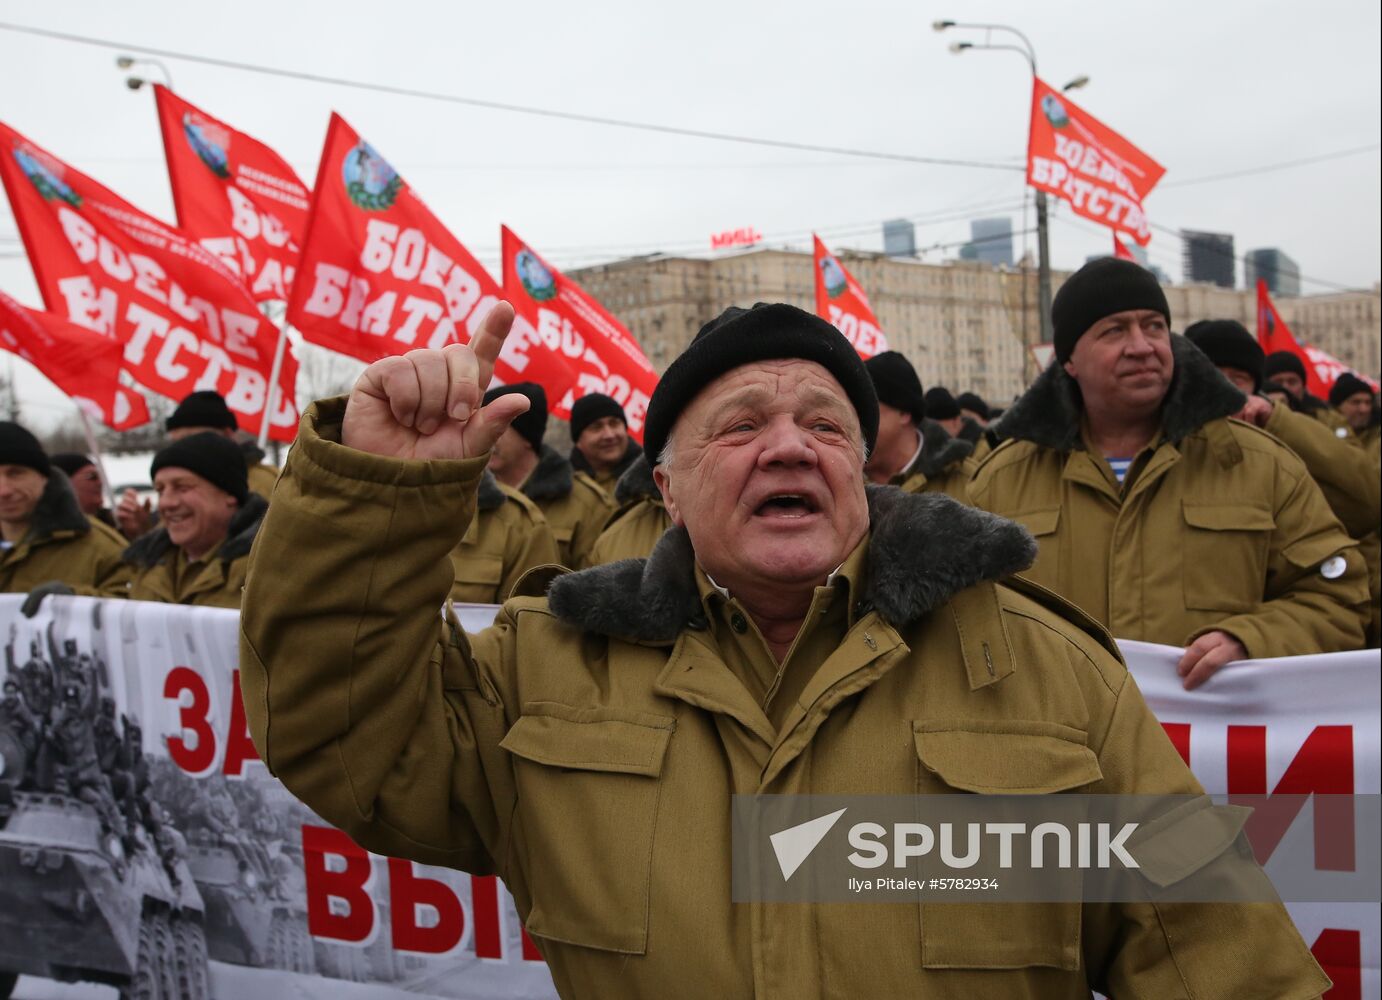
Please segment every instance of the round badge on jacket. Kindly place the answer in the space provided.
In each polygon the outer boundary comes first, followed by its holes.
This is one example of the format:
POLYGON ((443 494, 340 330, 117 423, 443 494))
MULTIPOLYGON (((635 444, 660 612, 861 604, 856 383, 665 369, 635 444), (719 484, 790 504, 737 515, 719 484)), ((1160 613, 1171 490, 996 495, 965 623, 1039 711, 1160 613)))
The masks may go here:
POLYGON ((1347 567, 1347 563, 1344 557, 1335 555, 1321 564, 1320 570, 1321 576, 1328 580, 1333 580, 1342 576, 1345 572, 1347 567))

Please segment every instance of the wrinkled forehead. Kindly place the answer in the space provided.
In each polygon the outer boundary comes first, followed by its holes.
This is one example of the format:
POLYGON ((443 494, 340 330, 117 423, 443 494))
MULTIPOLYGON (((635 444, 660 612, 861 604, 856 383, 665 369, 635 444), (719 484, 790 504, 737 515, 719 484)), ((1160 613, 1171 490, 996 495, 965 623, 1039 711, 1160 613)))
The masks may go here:
POLYGON ((729 370, 707 384, 681 413, 673 428, 673 433, 688 425, 693 428, 703 425, 730 410, 749 410, 755 412, 795 412, 805 409, 813 409, 832 414, 850 426, 858 429, 858 417, 844 388, 831 372, 817 362, 800 359, 754 361, 729 370))

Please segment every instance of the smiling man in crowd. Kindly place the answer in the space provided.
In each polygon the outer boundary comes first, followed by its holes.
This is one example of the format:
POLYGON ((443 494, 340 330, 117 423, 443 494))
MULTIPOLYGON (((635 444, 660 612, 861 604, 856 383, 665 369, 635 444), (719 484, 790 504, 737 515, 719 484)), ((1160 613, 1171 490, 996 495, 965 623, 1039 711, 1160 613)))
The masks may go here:
POLYGON ((626 414, 621 405, 611 397, 600 393, 591 393, 577 400, 571 408, 570 431, 574 445, 571 460, 574 470, 586 475, 605 492, 612 496, 616 482, 642 453, 642 449, 628 434, 626 414))
POLYGON ((1030 576, 1083 608, 1117 637, 1187 647, 1178 667, 1187 687, 1195 687, 1234 660, 1357 649, 1363 644, 1367 599, 1366 570, 1356 545, 1341 528, 1301 460, 1271 435, 1231 419, 1248 401, 1191 342, 1170 333, 1170 309, 1155 276, 1132 262, 1103 257, 1082 267, 1060 288, 1052 307, 1056 360, 1004 415, 996 430, 1004 443, 983 462, 969 491, 975 505, 1022 522, 1036 537, 1041 550, 1030 576))
POLYGON ((181 438, 155 454, 150 470, 158 500, 159 525, 126 548, 123 558, 133 573, 128 598, 169 603, 239 608, 251 545, 268 505, 262 496, 250 492, 243 451, 231 438, 210 431, 181 438))
MULTIPOLYGON (((512 393, 479 405, 514 314, 498 304, 470 343, 383 359, 367 368, 349 398, 318 402, 306 415, 254 553, 242 621, 242 683, 251 733, 268 768, 323 817, 371 851, 503 877, 564 998, 592 997, 1076 997, 1092 986, 1112 996, 1253 996, 1315 997, 1329 986, 1280 905, 1046 903, 955 907, 939 919, 915 905, 778 905, 731 901, 731 803, 733 794, 998 792, 1191 792, 1199 788, 1140 696, 1107 634, 1072 607, 1010 576, 1033 558, 1032 538, 1017 525, 947 498, 864 485, 864 459, 878 432, 877 398, 860 358, 834 327, 790 305, 730 309, 706 326, 663 376, 649 405, 645 442, 673 527, 650 556, 566 575, 534 574, 488 630, 470 636, 437 614, 452 579, 447 554, 470 520, 490 448, 528 403, 512 393)), ((1189 862, 1217 865, 1222 841, 1189 862)))

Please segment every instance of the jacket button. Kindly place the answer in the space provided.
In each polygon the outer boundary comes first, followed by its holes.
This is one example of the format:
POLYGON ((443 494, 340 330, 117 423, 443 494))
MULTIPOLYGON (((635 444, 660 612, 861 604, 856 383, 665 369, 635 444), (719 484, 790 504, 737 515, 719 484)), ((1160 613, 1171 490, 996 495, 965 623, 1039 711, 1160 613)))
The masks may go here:
POLYGON ((736 633, 743 634, 747 631, 748 625, 747 621, 742 614, 737 612, 732 615, 730 622, 732 628, 736 633))

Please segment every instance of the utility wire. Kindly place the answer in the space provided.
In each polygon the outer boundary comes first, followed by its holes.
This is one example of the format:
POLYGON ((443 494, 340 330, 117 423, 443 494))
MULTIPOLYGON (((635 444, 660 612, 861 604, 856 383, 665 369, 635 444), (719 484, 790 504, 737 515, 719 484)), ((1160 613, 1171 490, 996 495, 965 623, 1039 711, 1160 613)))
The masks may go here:
POLYGON ((1159 188, 1177 187, 1267 173, 1322 162, 1336 160, 1382 149, 1382 144, 1374 144, 1342 150, 1316 156, 1193 178, 1175 180, 1161 184, 1159 188))
POLYGON ((1026 166, 1005 162, 935 157, 791 141, 698 129, 523 105, 300 71, 40 28, 0 22, 0 29, 35 36, 174 59, 235 70, 395 95, 426 99, 466 106, 533 116, 742 144, 900 162, 1021 172, 1026 166))

